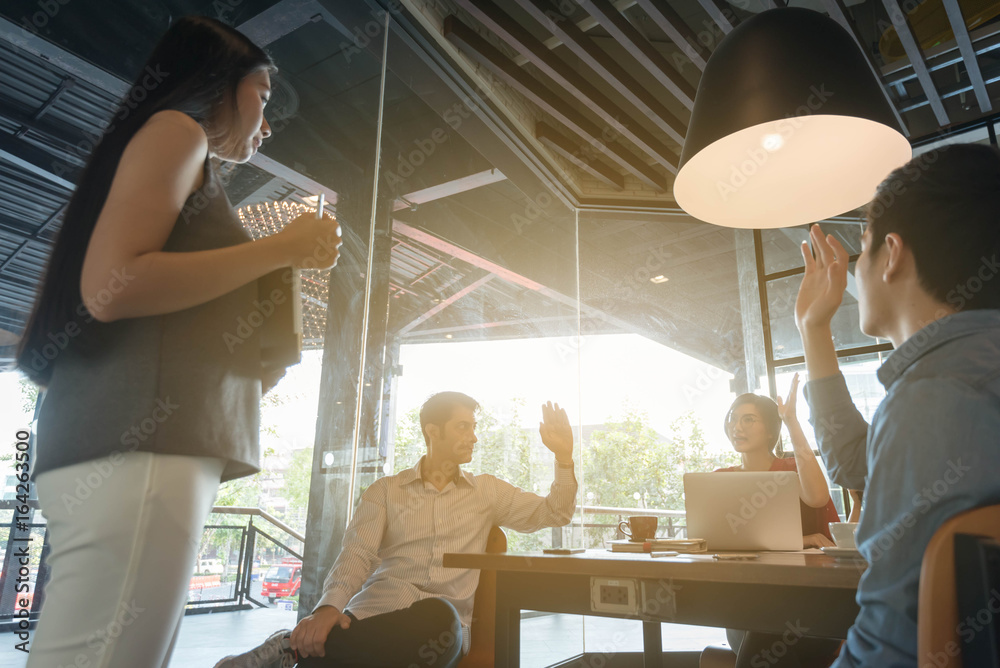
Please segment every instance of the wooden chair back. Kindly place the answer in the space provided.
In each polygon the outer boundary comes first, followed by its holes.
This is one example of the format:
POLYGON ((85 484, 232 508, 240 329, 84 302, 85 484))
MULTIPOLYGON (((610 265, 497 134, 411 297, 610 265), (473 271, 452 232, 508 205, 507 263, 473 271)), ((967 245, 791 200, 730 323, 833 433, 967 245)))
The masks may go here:
POLYGON ((918 665, 933 665, 939 668, 963 668, 957 594, 956 589, 954 535, 960 533, 987 536, 1000 540, 1000 504, 966 511, 951 518, 940 526, 928 544, 922 562, 919 585, 918 606, 918 665))
MULTIPOLYGON (((459 664, 458 668, 493 668, 495 653, 496 571, 482 570, 474 599, 474 607, 471 628, 471 642, 469 654, 465 656, 459 664)), ((507 551, 508 544, 506 535, 500 527, 493 526, 488 536, 485 553, 503 553, 507 551)))

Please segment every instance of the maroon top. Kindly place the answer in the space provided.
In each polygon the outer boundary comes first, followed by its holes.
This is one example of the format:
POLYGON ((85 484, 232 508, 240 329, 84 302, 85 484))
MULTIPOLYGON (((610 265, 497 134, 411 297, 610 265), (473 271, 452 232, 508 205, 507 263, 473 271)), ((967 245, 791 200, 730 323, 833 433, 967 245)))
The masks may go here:
MULTIPOLYGON (((800 500, 800 506, 803 536, 820 533, 832 540, 832 536, 829 530, 829 523, 842 521, 831 498, 824 507, 814 508, 809 506, 800 500)), ((794 457, 787 458, 776 458, 772 464, 769 470, 773 472, 786 471, 798 471, 794 457)), ((732 472, 739 471, 740 467, 728 467, 715 470, 718 472, 732 472)))

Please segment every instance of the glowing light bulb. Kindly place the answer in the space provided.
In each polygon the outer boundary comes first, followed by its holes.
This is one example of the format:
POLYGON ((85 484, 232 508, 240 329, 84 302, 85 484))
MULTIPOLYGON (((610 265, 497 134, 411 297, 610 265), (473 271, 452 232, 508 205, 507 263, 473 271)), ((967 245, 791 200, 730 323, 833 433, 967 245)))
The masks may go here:
POLYGON ((782 147, 784 142, 784 139, 782 135, 777 133, 769 133, 771 134, 764 135, 761 141, 761 144, 765 150, 772 152, 776 151, 782 147))

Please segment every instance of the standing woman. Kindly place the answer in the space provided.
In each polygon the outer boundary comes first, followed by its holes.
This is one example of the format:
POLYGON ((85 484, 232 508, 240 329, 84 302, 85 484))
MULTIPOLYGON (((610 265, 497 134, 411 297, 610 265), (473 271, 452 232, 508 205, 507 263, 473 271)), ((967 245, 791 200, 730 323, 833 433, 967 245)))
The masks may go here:
POLYGON ((37 453, 33 474, 49 531, 51 576, 41 621, 29 650, 28 668, 81 665, 103 668, 167 667, 177 633, 204 525, 221 482, 259 471, 259 402, 263 389, 261 374, 259 332, 237 328, 259 309, 256 278, 286 266, 332 267, 336 262, 340 231, 334 219, 303 215, 273 236, 252 242, 223 191, 212 159, 245 163, 271 133, 263 114, 275 68, 269 56, 239 32, 210 18, 190 17, 179 19, 164 35, 89 160, 66 211, 37 304, 17 352, 20 369, 46 389, 38 418, 37 453))

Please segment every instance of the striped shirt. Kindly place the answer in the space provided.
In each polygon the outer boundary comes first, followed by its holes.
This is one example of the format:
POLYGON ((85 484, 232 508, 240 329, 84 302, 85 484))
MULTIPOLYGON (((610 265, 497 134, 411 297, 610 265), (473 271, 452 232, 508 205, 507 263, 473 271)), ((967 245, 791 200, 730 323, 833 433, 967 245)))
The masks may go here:
POLYGON ((406 608, 420 600, 437 596, 455 605, 465 631, 467 652, 468 632, 480 571, 442 567, 444 553, 483 552, 490 530, 495 524, 525 533, 568 524, 574 512, 577 484, 572 466, 559 467, 547 497, 527 492, 489 474, 473 475, 463 471, 440 491, 420 474, 423 457, 412 469, 376 480, 364 493, 344 536, 343 547, 324 584, 324 593, 316 607, 327 605, 349 611, 359 619, 406 608))

